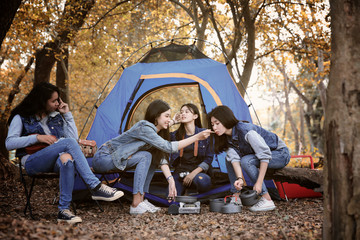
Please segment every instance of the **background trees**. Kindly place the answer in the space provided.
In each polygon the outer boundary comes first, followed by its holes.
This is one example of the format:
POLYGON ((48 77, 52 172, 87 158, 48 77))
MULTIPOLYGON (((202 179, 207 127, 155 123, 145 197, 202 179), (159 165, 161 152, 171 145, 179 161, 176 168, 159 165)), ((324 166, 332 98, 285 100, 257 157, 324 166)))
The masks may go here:
MULTIPOLYGON (((2 134, 0 138, 2 142, 6 135, 6 122, 9 112, 29 90, 36 81, 49 81, 59 86, 63 91, 63 98, 69 97, 68 101, 75 117, 79 130, 83 126, 90 111, 98 98, 102 100, 118 79, 122 71, 122 67, 127 67, 137 61, 150 47, 147 43, 152 42, 155 47, 159 40, 176 38, 184 44, 194 43, 210 57, 224 63, 231 62, 228 67, 239 89, 243 94, 249 85, 254 69, 258 71, 256 85, 266 87, 249 96, 269 96, 273 99, 277 99, 270 111, 262 111, 258 105, 259 114, 261 122, 265 127, 282 134, 294 153, 323 153, 323 104, 329 68, 329 23, 327 19, 329 5, 319 0, 282 2, 275 1, 219 0, 188 0, 150 1, 108 0, 104 1, 86 0, 79 1, 67 0, 55 0, 49 1, 29 0, 22 3, 1 47, 1 89, 0 102, 2 134), (100 97, 100 93, 108 81, 109 83, 100 97), (214 47, 208 42, 217 44, 219 48, 214 47)), ((85 136, 90 125, 87 125, 82 136, 85 136)), ((1 143, 2 154, 8 154, 1 143)), ((244 95, 250 106, 248 95, 244 95)))

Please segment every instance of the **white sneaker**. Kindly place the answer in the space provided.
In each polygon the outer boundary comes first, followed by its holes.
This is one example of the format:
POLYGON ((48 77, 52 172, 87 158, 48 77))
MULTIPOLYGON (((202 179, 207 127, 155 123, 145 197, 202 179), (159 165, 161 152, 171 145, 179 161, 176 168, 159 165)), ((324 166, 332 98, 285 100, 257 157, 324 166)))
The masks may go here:
POLYGON ((159 211, 162 209, 159 207, 157 207, 151 203, 150 203, 146 198, 143 202, 147 205, 149 209, 148 210, 149 212, 154 213, 159 211))
POLYGON ((141 214, 148 212, 149 212, 149 208, 146 204, 145 202, 140 202, 137 207, 134 207, 130 206, 130 214, 134 215, 141 214))
POLYGON ((256 204, 249 208, 250 211, 255 211, 253 212, 262 211, 267 211, 274 210, 276 207, 273 201, 271 200, 267 200, 263 197, 261 197, 259 201, 256 204))

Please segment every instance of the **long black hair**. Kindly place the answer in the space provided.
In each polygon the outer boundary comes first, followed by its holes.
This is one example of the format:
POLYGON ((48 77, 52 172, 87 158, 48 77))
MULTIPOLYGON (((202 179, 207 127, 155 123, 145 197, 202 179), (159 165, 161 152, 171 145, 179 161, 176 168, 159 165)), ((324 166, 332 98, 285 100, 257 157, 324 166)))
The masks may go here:
POLYGON ((14 116, 18 114, 23 117, 28 117, 33 116, 36 114, 40 114, 46 112, 46 108, 47 102, 51 98, 53 93, 56 92, 59 94, 59 90, 56 86, 46 82, 41 82, 33 87, 33 88, 30 92, 11 112, 10 116, 8 120, 8 124, 10 124, 14 116))
MULTIPOLYGON (((195 124, 198 128, 202 128, 202 126, 201 122, 199 108, 198 110, 197 106, 191 103, 186 103, 181 106, 180 110, 184 107, 186 107, 194 114, 198 115, 198 118, 195 119, 195 124)), ((175 135, 176 140, 182 140, 185 135, 186 132, 185 127, 183 123, 181 123, 175 135)))
MULTIPOLYGON (((164 112, 168 111, 170 108, 169 104, 164 101, 160 100, 154 100, 154 101, 150 103, 146 110, 145 116, 145 120, 146 120, 152 123, 156 126, 158 124, 157 122, 157 118, 164 112)), ((156 162, 157 163, 159 163, 161 159, 166 158, 164 159, 168 159, 169 155, 169 154, 155 148, 152 148, 151 151, 153 158, 156 162)), ((170 141, 170 135, 168 127, 167 129, 163 129, 158 132, 158 136, 159 135, 163 138, 168 141, 170 141)))
MULTIPOLYGON (((209 128, 213 129, 212 128, 211 121, 211 117, 213 117, 217 119, 224 127, 228 129, 232 129, 239 121, 235 116, 232 110, 228 107, 224 105, 223 105, 215 107, 209 114, 208 112, 208 122, 209 128)), ((210 140, 211 146, 215 147, 214 148, 214 152, 218 154, 219 153, 227 149, 228 148, 226 136, 225 134, 218 136, 216 134, 212 134, 212 136, 210 140)))

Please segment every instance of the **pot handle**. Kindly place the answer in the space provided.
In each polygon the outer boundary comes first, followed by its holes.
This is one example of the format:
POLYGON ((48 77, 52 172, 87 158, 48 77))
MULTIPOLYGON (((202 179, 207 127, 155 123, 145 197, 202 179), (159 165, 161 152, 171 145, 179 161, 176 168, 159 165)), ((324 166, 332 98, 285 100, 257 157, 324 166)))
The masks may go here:
POLYGON ((235 197, 235 201, 236 203, 238 199, 236 198, 239 198, 235 195, 229 195, 225 197, 224 200, 224 204, 228 204, 227 203, 226 199, 229 197, 235 197))

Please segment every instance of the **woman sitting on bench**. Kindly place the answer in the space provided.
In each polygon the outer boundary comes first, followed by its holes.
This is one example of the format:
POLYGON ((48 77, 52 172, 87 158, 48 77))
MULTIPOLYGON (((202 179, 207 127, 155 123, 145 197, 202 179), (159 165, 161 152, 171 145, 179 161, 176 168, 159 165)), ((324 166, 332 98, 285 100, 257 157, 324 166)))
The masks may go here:
POLYGON ((59 202, 58 222, 64 221, 70 223, 75 223, 82 222, 81 218, 73 214, 69 209, 70 204, 72 200, 72 195, 76 170, 92 190, 93 193, 92 198, 97 200, 112 201, 117 199, 123 196, 123 192, 102 184, 99 180, 92 172, 85 157, 82 152, 77 142, 77 129, 72 115, 67 104, 62 101, 59 96, 59 89, 52 84, 43 82, 35 86, 17 107, 12 111, 8 121, 9 125, 8 135, 6 139, 6 149, 11 150, 16 149, 16 155, 20 160, 29 176, 41 173, 55 172, 60 174, 59 183, 60 193, 59 202))

